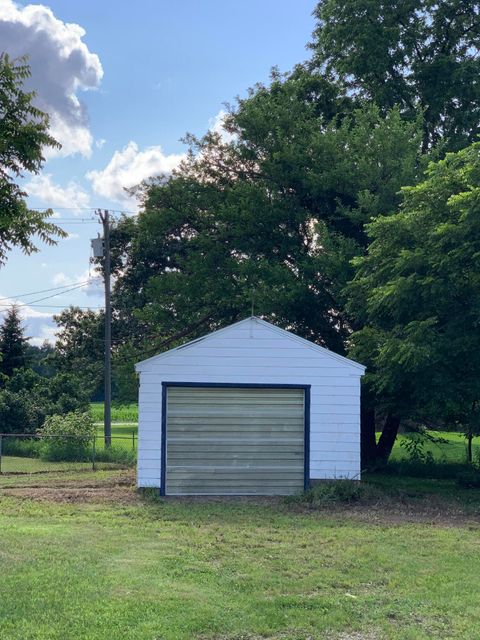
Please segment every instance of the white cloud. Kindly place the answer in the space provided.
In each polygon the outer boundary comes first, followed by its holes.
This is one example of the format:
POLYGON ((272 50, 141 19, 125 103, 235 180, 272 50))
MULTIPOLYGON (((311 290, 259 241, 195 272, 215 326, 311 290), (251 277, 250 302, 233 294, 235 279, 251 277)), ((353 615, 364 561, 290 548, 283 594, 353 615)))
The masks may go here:
POLYGON ((16 57, 28 54, 33 77, 27 81, 28 87, 37 91, 36 103, 38 107, 50 114, 52 135, 63 145, 61 151, 49 150, 48 155, 67 155, 78 153, 88 157, 92 150, 93 138, 89 130, 86 109, 78 97, 77 92, 98 88, 103 75, 103 70, 99 57, 90 51, 82 39, 86 32, 79 24, 65 23, 55 17, 51 9, 43 5, 30 4, 23 7, 9 0, 0 0, 0 33, 1 49, 12 57, 16 57))
POLYGON ((48 207, 56 208, 54 207, 73 209, 75 208, 80 210, 89 206, 90 202, 90 195, 84 191, 80 185, 73 181, 69 182, 65 188, 53 182, 51 174, 43 174, 34 177, 25 185, 25 189, 30 197, 38 198, 42 202, 48 207))
POLYGON ((151 146, 140 152, 137 144, 131 140, 122 150, 116 151, 107 166, 102 170, 88 172, 86 176, 91 183, 93 189, 97 194, 121 203, 133 203, 132 198, 125 192, 125 188, 134 187, 147 178, 163 174, 169 174, 185 158, 185 154, 176 154, 166 155, 160 146, 151 146))
POLYGON ((101 149, 102 149, 106 142, 106 139, 102 138, 95 140, 95 144, 96 148, 101 149))
POLYGON ((0 305, 0 321, 12 305, 17 305, 22 320, 24 325, 26 336, 31 338, 30 341, 32 344, 41 345, 46 338, 43 335, 38 329, 39 325, 49 327, 45 322, 52 319, 52 313, 40 311, 17 299, 13 298, 5 298, 2 294, 0 305))
POLYGON ((74 276, 68 275, 63 272, 59 272, 54 275, 52 279, 52 284, 59 287, 66 286, 70 286, 74 287, 77 285, 88 282, 89 283, 77 291, 83 292, 90 296, 99 296, 103 295, 103 279, 97 268, 92 268, 74 276))
POLYGON ((225 118, 229 115, 226 111, 222 109, 217 113, 215 117, 209 119, 209 130, 219 134, 222 141, 226 144, 230 143, 236 139, 236 135, 229 132, 225 129, 225 118))
POLYGON ((31 325, 34 332, 38 335, 30 338, 29 342, 33 345, 38 347, 42 346, 45 341, 47 341, 53 344, 56 342, 57 337, 56 335, 57 329, 56 325, 48 324, 40 324, 40 326, 31 325))

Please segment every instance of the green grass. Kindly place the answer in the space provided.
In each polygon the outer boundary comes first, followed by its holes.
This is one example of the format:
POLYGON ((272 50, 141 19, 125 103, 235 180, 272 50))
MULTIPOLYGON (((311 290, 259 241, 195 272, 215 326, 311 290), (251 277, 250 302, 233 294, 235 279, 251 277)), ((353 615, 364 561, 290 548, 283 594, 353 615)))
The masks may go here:
MULTIPOLYGON (((112 422, 137 423, 138 421, 138 405, 135 403, 124 405, 113 405, 111 411, 112 422)), ((93 402, 89 405, 94 422, 102 422, 104 418, 104 402, 93 402)))
POLYGON ((480 620, 478 604, 478 577, 480 570, 479 525, 462 523, 445 526, 407 520, 388 522, 388 512, 365 504, 363 514, 344 510, 309 510, 277 500, 260 501, 136 500, 129 488, 123 500, 79 502, 35 501, 8 494, 0 498, 0 523, 2 542, 0 557, 0 637, 4 640, 112 640, 172 640, 202 639, 230 640, 327 638, 337 640, 351 638, 413 640, 437 638, 477 639, 480 620))
POLYGON ((77 470, 91 469, 92 464, 87 462, 53 462, 44 460, 37 458, 33 458, 14 456, 2 456, 1 469, 2 473, 22 473, 29 474, 68 469, 77 470))
MULTIPOLYGON (((447 462, 462 463, 466 461, 466 440, 462 434, 453 432, 449 432, 429 431, 433 436, 440 437, 448 441, 444 444, 425 443, 424 452, 430 451, 437 462, 447 462)), ((405 448, 400 445, 406 436, 399 435, 395 443, 391 458, 393 460, 408 459, 408 454, 405 448)), ((476 452, 480 451, 480 439, 476 438, 473 442, 473 453, 475 458, 476 452)))

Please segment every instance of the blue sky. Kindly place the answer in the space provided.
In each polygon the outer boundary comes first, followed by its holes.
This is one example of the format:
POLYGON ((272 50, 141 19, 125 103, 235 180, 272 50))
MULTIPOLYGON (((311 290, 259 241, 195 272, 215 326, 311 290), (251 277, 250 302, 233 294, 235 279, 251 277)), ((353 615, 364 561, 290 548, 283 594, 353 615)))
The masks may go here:
MULTIPOLYGON (((315 25, 312 16, 314 0, 152 0, 54 1, 42 6, 0 0, 0 48, 13 56, 29 54, 33 75, 29 85, 38 91, 37 103, 51 115, 53 132, 63 145, 62 152, 49 157, 40 177, 24 176, 31 206, 51 206, 71 236, 52 248, 43 246, 38 254, 27 257, 14 250, 0 273, 0 306, 15 300, 25 305, 49 293, 18 298, 19 294, 84 282, 89 274, 90 240, 99 230, 99 225, 88 221, 97 206, 135 212, 135 202, 128 199, 122 190, 147 177, 172 169, 186 149, 179 140, 187 131, 200 134, 216 124, 225 102, 232 102, 256 82, 267 82, 272 65, 286 71, 309 56, 305 49, 315 25)), ((36 344, 53 336, 52 314, 71 304, 96 307, 102 304, 102 288, 95 283, 37 303, 56 306, 21 306, 28 332, 36 344)))

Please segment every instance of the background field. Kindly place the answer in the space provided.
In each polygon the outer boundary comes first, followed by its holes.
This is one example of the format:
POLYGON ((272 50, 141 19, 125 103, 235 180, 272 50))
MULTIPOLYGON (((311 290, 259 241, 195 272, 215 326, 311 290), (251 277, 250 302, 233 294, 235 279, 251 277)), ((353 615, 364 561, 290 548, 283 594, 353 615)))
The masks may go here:
MULTIPOLYGON (((424 452, 431 452, 436 462, 445 462, 462 463, 466 461, 466 441, 462 434, 453 432, 440 432, 430 431, 432 435, 442 438, 448 442, 444 444, 425 443, 424 452)), ((112 407, 112 424, 112 434, 130 437, 137 433, 138 417, 138 404, 131 404, 112 407)), ((94 421, 98 423, 97 431, 100 436, 103 432, 103 408, 103 403, 98 402, 90 404, 94 421)), ((392 460, 399 460, 408 458, 408 453, 401 443, 407 438, 401 434, 397 439, 392 454, 392 460)), ((473 446, 474 455, 480 451, 480 439, 475 440, 473 446)))

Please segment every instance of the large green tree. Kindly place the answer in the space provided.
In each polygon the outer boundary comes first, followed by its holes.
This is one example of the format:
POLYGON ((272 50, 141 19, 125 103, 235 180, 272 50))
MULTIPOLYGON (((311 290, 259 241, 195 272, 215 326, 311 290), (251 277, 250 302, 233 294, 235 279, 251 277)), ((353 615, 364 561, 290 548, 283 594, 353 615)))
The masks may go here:
MULTIPOLYGON (((357 260, 358 271, 352 284, 350 307, 362 328, 353 334, 351 354, 369 365, 366 381, 369 391, 376 400, 376 408, 390 415, 389 428, 383 433, 376 451, 377 458, 387 459, 393 445, 400 418, 407 418, 425 421, 429 424, 450 423, 462 428, 469 437, 479 432, 480 424, 480 183, 480 144, 476 143, 460 152, 448 154, 445 159, 429 166, 424 181, 413 187, 403 188, 401 210, 394 215, 379 217, 367 227, 371 241, 367 255, 357 260)), ((375 452, 374 440, 369 450, 375 452)))
POLYGON ((81 379, 88 394, 92 395, 101 392, 103 376, 104 330, 103 314, 88 310, 83 310, 77 307, 72 306, 53 316, 58 328, 56 335, 55 351, 50 360, 55 368, 59 373, 77 376, 81 379))
POLYGON ((471 0, 345 0, 322 0, 315 11, 318 22, 313 44, 315 64, 340 83, 349 94, 370 100, 385 111, 398 104, 407 117, 415 117, 419 109, 424 113, 423 149, 440 144, 451 150, 456 150, 477 139, 480 129, 480 86, 478 79, 480 72, 480 3, 471 0))
POLYGON ((12 306, 7 312, 0 328, 0 372, 5 376, 10 377, 16 369, 25 368, 27 361, 27 339, 25 336, 19 311, 17 307, 12 306))
POLYGON ((60 146, 49 133, 49 122, 48 115, 36 108, 33 103, 35 94, 24 90, 24 83, 31 73, 25 59, 12 60, 4 53, 0 57, 0 263, 5 262, 8 251, 14 246, 19 246, 27 255, 37 250, 34 241, 35 237, 48 244, 55 244, 55 237, 65 237, 65 233, 56 225, 47 220, 53 211, 39 212, 28 208, 25 202, 26 193, 18 183, 25 172, 39 173, 43 165, 45 149, 60 146))
POLYGON ((143 208, 137 220, 123 220, 113 234, 116 256, 115 302, 117 313, 126 317, 129 306, 139 336, 153 334, 159 342, 189 327, 193 333, 213 329, 254 311, 306 337, 341 352, 351 327, 343 309, 342 289, 352 273, 350 260, 365 248, 364 223, 382 211, 396 209, 400 185, 415 181, 419 163, 420 138, 416 123, 405 123, 396 109, 382 116, 376 108, 356 109, 337 101, 335 90, 320 77, 314 77, 303 69, 298 69, 288 78, 275 76, 270 87, 259 87, 231 113, 227 125, 234 139, 228 143, 212 133, 200 140, 190 139, 193 153, 172 178, 148 181, 141 191, 143 208))

